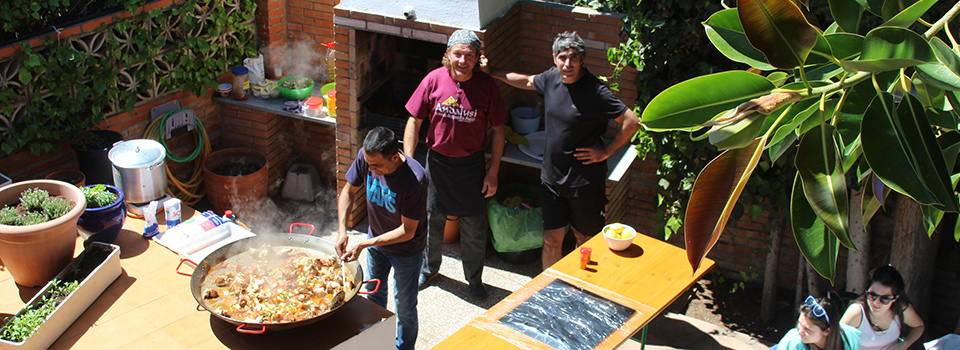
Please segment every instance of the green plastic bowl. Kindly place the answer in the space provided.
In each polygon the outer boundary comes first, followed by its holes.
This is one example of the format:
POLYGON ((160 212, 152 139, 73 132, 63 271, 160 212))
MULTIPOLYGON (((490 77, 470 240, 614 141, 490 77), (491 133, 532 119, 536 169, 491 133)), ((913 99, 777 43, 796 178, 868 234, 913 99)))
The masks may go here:
POLYGON ((327 91, 328 92, 335 89, 335 83, 328 83, 321 86, 321 97, 323 97, 327 95, 327 91))
POLYGON ((284 99, 289 100, 295 100, 304 99, 310 97, 314 86, 314 81, 310 78, 309 86, 299 89, 290 89, 284 88, 284 83, 291 80, 305 78, 303 77, 293 76, 291 77, 284 77, 278 81, 278 87, 281 95, 284 99))

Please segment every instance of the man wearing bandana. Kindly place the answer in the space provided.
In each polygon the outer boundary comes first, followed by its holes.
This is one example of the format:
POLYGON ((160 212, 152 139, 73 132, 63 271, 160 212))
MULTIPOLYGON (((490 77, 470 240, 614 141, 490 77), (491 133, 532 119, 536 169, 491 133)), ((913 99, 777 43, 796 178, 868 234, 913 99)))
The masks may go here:
POLYGON ((481 43, 476 34, 468 30, 458 30, 451 35, 443 59, 443 66, 428 73, 405 105, 411 115, 406 125, 403 140, 405 153, 413 156, 419 137, 418 133, 423 122, 428 123, 426 142, 428 148, 426 168, 429 175, 428 208, 428 242, 420 280, 421 288, 438 274, 442 259, 442 239, 447 215, 459 217, 461 230, 460 246, 465 277, 470 286, 469 297, 478 303, 488 297, 482 281, 483 261, 489 227, 486 215, 486 198, 495 195, 498 185, 498 172, 504 145, 506 115, 495 79, 478 70, 477 63, 482 54, 481 43), (486 168, 485 148, 488 143, 487 128, 492 128, 490 167, 486 168))

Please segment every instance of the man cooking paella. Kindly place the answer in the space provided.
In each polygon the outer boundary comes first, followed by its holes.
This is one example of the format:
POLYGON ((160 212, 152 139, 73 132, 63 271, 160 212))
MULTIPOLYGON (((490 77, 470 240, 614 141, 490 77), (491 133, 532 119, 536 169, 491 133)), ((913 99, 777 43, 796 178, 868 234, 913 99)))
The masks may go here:
MULTIPOLYGON (((416 160, 400 151, 396 135, 388 128, 378 127, 370 131, 364 141, 363 146, 346 174, 346 182, 338 198, 338 235, 335 245, 337 253, 343 261, 355 261, 363 249, 368 248, 367 279, 387 280, 390 270, 394 270, 395 301, 398 320, 396 344, 397 349, 414 349, 418 331, 417 297, 419 277, 427 235, 427 226, 419 224, 426 221, 426 207, 428 180, 424 169, 416 160), (361 185, 365 186, 369 227, 366 239, 350 243, 347 234, 347 217, 352 208, 356 194, 361 185)), ((387 307, 388 284, 384 284, 374 293, 367 298, 382 307, 387 307)))

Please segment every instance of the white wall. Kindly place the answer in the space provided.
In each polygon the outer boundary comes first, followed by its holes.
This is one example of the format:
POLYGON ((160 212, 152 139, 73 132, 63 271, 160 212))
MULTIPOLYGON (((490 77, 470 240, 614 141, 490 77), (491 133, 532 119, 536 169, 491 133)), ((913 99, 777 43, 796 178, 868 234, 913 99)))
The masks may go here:
POLYGON ((519 0, 367 0, 341 0, 337 8, 374 14, 397 18, 405 18, 404 13, 405 8, 410 7, 416 12, 415 21, 441 24, 452 27, 476 30, 481 30, 494 19, 500 16, 519 0))

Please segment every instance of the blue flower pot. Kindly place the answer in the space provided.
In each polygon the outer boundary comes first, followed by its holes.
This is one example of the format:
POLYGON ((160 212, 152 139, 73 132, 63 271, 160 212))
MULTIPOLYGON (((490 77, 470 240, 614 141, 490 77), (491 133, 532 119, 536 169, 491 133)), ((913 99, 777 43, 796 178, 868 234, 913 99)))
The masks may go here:
MULTIPOLYGON (((123 225, 126 215, 126 207, 124 203, 124 193, 118 188, 111 185, 105 185, 110 192, 118 194, 118 200, 108 206, 97 208, 87 208, 79 218, 78 223, 81 233, 85 237, 87 241, 95 241, 99 242, 110 243, 114 241, 118 235, 123 225)), ((96 185, 88 185, 87 187, 92 187, 96 185)))

